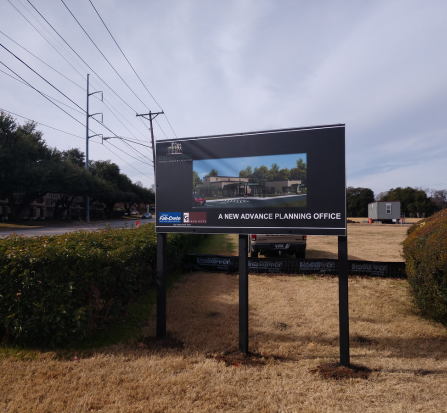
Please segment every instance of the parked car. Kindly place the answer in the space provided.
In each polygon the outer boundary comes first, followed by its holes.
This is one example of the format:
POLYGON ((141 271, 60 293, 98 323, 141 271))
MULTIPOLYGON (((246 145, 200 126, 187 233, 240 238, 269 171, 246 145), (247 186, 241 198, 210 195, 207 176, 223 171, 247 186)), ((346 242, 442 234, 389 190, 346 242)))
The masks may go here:
POLYGON ((193 205, 195 206, 199 205, 201 206, 206 204, 206 200, 204 196, 200 195, 193 195, 193 205))
POLYGON ((152 217, 153 216, 149 213, 145 213, 142 215, 142 219, 151 219, 152 217))
POLYGON ((131 215, 139 215, 139 211, 133 211, 132 210, 131 215))
POLYGON ((278 253, 280 256, 282 253, 295 254, 296 258, 305 258, 305 254, 307 238, 307 235, 288 235, 262 234, 251 234, 249 240, 250 257, 258 257, 259 252, 266 253, 278 253))

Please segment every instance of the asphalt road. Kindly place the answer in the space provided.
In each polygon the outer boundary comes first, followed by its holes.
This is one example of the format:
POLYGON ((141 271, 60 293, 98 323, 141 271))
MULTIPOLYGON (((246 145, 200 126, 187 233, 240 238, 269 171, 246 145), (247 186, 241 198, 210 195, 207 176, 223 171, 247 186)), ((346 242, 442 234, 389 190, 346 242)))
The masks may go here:
MULTIPOLYGON (((90 223, 82 223, 84 222, 69 224, 71 225, 52 227, 44 227, 14 228, 0 228, 0 238, 6 237, 14 233, 18 235, 29 236, 55 235, 72 232, 79 230, 93 231, 99 229, 105 229, 108 222, 111 228, 124 228, 126 220, 112 221, 103 220, 105 221, 90 223)), ((156 222, 154 218, 150 219, 137 219, 140 223, 142 225, 156 222)), ((130 228, 135 225, 136 220, 127 221, 127 227, 130 228)))
POLYGON ((207 200, 205 206, 201 206, 193 207, 198 209, 217 208, 254 208, 274 206, 282 203, 289 202, 293 202, 307 199, 307 194, 301 195, 289 195, 273 197, 259 198, 254 197, 240 198, 234 198, 214 200, 207 200))

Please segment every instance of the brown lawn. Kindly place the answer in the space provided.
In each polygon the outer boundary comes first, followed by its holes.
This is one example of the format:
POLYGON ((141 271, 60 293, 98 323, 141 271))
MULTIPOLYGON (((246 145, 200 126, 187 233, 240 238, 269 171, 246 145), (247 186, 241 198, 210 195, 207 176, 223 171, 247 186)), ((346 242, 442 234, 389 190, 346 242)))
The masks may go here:
MULTIPOLYGON (((362 223, 348 224, 348 255, 350 260, 364 260, 390 262, 396 262, 403 261, 401 254, 402 250, 401 245, 405 238, 409 225, 366 224, 362 223)), ((306 258, 338 258, 338 242, 337 237, 329 236, 308 236, 306 258)), ((361 222, 368 219, 353 219, 361 222)))
MULTIPOLYGON (((250 324, 249 350, 253 353, 252 364, 225 363, 225 355, 238 350, 238 276, 224 274, 189 273, 168 294, 167 325, 173 344, 181 342, 183 348, 155 349, 147 338, 155 334, 155 319, 153 314, 141 328, 140 338, 134 342, 96 350, 90 355, 73 354, 65 358, 55 352, 35 352, 35 360, 20 360, 17 356, 0 359, 0 412, 210 412, 217 411, 240 412, 446 412, 447 400, 447 331, 442 326, 423 320, 411 310, 406 281, 379 279, 351 278, 349 282, 350 301, 351 363, 371 369, 368 379, 326 379, 315 372, 318 366, 338 361, 338 279, 300 276, 266 276, 254 275, 249 277, 250 324)), ((365 227, 353 223, 349 230, 353 242, 355 233, 365 227)))

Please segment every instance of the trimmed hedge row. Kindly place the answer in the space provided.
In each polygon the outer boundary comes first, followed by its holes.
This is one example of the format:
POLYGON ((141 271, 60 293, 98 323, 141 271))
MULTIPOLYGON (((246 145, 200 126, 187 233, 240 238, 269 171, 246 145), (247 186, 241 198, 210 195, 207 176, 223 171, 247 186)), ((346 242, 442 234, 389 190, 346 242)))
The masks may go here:
MULTIPOLYGON (((90 232, 78 231, 61 235, 26 238, 14 235, 0 241, 0 338, 4 341, 11 339, 17 342, 35 345, 52 346, 76 339, 82 339, 93 332, 106 326, 112 319, 124 314, 130 301, 135 295, 148 290, 156 272, 156 236, 153 225, 148 224, 136 229, 109 229, 90 232)), ((202 237, 180 234, 168 234, 169 271, 179 271, 182 267, 182 258, 202 237)))
POLYGON ((436 321, 440 322, 447 327, 447 210, 444 209, 430 217, 420 221, 409 228, 407 237, 403 244, 403 253, 406 263, 406 270, 410 287, 414 302, 422 314, 436 321))

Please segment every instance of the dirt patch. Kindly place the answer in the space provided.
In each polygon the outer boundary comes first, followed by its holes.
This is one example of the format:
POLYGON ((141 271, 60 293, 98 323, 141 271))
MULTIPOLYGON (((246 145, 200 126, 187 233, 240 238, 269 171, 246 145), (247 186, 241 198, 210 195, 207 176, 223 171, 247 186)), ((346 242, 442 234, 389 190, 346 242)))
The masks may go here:
POLYGON ((183 349, 184 347, 183 343, 180 341, 170 337, 161 338, 159 337, 145 337, 138 343, 138 347, 143 348, 150 350, 173 349, 183 349))
POLYGON ((369 375, 372 371, 372 370, 365 367, 352 364, 351 363, 350 367, 343 366, 338 363, 329 363, 317 366, 317 368, 310 370, 311 373, 318 374, 324 378, 329 379, 341 380, 348 379, 357 378, 364 379, 368 379, 369 375))
POLYGON ((267 358, 259 354, 249 352, 245 354, 237 352, 233 352, 231 353, 221 354, 207 353, 206 358, 214 359, 218 361, 223 361, 227 367, 234 366, 232 367, 249 366, 263 366, 267 364, 277 358, 271 357, 267 358))
POLYGON ((352 337, 352 341, 361 344, 368 345, 373 344, 373 340, 367 338, 360 335, 359 335, 352 337))
POLYGON ((273 324, 273 325, 276 330, 283 331, 287 330, 290 327, 285 323, 281 322, 277 322, 273 324))

